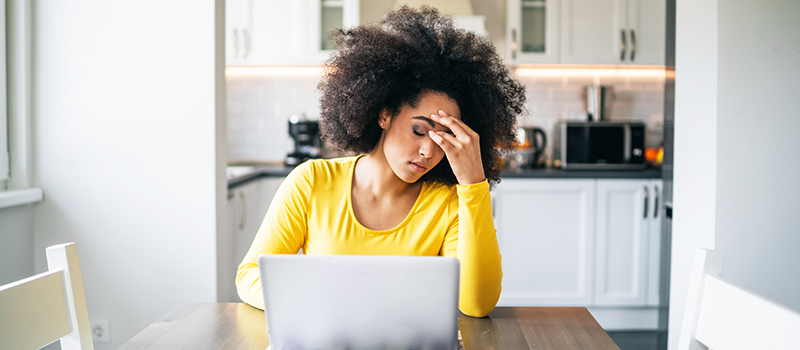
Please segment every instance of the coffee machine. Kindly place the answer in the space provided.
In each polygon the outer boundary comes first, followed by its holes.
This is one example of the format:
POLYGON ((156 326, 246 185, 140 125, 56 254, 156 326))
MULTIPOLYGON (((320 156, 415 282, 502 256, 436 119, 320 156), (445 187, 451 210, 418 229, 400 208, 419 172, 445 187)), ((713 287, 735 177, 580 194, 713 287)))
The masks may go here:
POLYGON ((294 141, 295 146, 293 152, 287 154, 284 163, 287 166, 293 167, 309 159, 319 158, 323 147, 323 143, 319 133, 319 125, 318 121, 303 120, 298 115, 293 115, 289 118, 288 125, 288 132, 294 141))

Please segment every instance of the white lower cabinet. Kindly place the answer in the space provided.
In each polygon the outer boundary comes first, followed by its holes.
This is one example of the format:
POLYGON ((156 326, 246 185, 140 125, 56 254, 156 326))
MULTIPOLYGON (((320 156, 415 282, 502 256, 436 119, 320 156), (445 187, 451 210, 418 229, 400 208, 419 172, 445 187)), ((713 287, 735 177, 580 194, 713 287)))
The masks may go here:
POLYGON ((658 299, 660 236, 660 214, 657 209, 661 195, 661 180, 622 179, 504 179, 493 192, 494 213, 504 270, 503 289, 498 306, 587 306, 606 329, 647 329, 656 326, 658 299))
POLYGON ((250 246, 259 228, 273 197, 284 178, 280 177, 262 177, 228 190, 227 211, 227 224, 228 232, 222 234, 218 240, 218 259, 219 263, 218 270, 218 302, 239 302, 234 283, 237 268, 250 246))
POLYGON ((649 210, 648 200, 649 180, 597 180, 597 234, 595 306, 645 306, 647 299, 648 254, 649 228, 647 214, 649 210))
POLYGON ((498 305, 532 306, 537 305, 590 305, 593 299, 594 247, 594 180, 532 180, 504 179, 494 193, 494 212, 503 264, 503 291, 498 305))
POLYGON ((658 266, 660 254, 660 221, 658 209, 661 185, 661 180, 598 180, 597 185, 598 208, 597 215, 597 253, 595 306, 657 306, 658 298, 658 266))
POLYGON ((234 189, 236 199, 234 200, 238 206, 235 214, 230 217, 235 220, 234 225, 234 259, 237 265, 240 263, 250 246, 261 224, 273 198, 284 178, 282 177, 264 177, 249 182, 234 189))

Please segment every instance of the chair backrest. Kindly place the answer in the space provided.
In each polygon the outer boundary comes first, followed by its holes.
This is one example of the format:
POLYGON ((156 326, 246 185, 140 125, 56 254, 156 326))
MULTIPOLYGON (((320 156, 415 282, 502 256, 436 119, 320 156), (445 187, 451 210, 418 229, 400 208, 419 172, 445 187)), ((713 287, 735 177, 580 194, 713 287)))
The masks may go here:
POLYGON ((28 278, 0 286, 0 349, 37 349, 60 339, 62 350, 71 350, 75 349, 92 350, 93 346, 77 249, 75 242, 48 247, 46 251, 48 266, 48 271, 28 278))
POLYGON ((689 286, 689 292, 678 344, 678 350, 705 350, 710 348, 716 350, 747 349, 800 349, 800 314, 727 282, 721 279, 724 257, 722 253, 711 250, 699 249, 696 254, 689 286))

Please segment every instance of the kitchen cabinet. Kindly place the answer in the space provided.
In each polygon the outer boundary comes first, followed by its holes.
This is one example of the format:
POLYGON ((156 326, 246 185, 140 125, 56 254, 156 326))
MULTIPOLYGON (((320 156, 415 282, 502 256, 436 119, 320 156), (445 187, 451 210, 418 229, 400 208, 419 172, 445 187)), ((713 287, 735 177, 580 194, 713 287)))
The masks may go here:
POLYGON ((507 57, 512 64, 521 63, 559 63, 559 0, 507 0, 507 29, 506 36, 509 42, 507 46, 507 57))
POLYGON ((597 233, 595 306, 640 306, 657 305, 658 277, 658 263, 660 243, 660 220, 658 214, 661 180, 616 180, 602 179, 597 181, 597 233), (650 295, 655 291, 655 299, 650 295), (651 258, 651 254, 658 255, 651 258))
POLYGON ((560 62, 572 64, 625 64, 664 65, 666 25, 666 0, 562 0, 561 7, 560 27, 561 31, 560 62))
POLYGON ((220 267, 218 293, 220 302, 236 302, 240 301, 237 295, 234 282, 237 268, 250 246, 259 228, 274 195, 282 182, 283 177, 260 177, 229 190, 227 198, 227 223, 228 232, 218 243, 223 251, 219 254, 220 267))
POLYGON ((498 306, 587 306, 602 325, 611 329, 642 329, 657 325, 661 224, 660 205, 662 182, 656 179, 504 179, 492 192, 493 210, 504 270, 503 287, 498 306))
POLYGON ((294 65, 305 60, 305 48, 303 39, 307 36, 307 14, 305 10, 305 4, 301 1, 238 0, 226 0, 226 66, 283 65, 294 65))
POLYGON ((512 64, 537 63, 593 64, 636 65, 664 65, 666 25, 666 0, 507 0, 507 59, 512 64))
POLYGON ((333 44, 327 38, 327 33, 336 28, 358 26, 359 16, 359 0, 310 0, 288 1, 253 0, 226 0, 226 66, 276 66, 321 65, 334 50, 333 44))
POLYGON ((583 306, 593 304, 594 246, 595 179, 544 179, 540 180, 520 179, 504 179, 493 193, 495 222, 498 233, 498 241, 503 259, 503 289, 498 305, 511 306, 559 305, 564 306, 583 306))
POLYGON ((337 48, 328 36, 330 32, 338 28, 351 28, 359 25, 359 0, 306 0, 309 4, 309 9, 308 13, 313 20, 308 27, 310 31, 306 42, 308 55, 307 64, 320 65, 324 63, 337 48))
POLYGON ((650 180, 650 192, 652 196, 648 223, 649 227, 648 242, 648 259, 647 298, 646 305, 653 307, 659 306, 661 284, 660 273, 661 261, 662 221, 663 213, 662 209, 663 199, 663 180, 650 180))

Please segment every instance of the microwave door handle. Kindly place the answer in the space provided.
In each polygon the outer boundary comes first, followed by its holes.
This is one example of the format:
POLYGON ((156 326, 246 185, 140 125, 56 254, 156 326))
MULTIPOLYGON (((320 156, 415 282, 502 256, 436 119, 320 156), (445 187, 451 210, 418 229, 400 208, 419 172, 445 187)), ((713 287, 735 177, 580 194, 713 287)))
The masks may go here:
POLYGON ((631 129, 630 125, 624 125, 623 129, 624 131, 624 162, 625 164, 629 164, 631 160, 631 151, 632 153, 631 146, 632 148, 631 141, 631 129))

